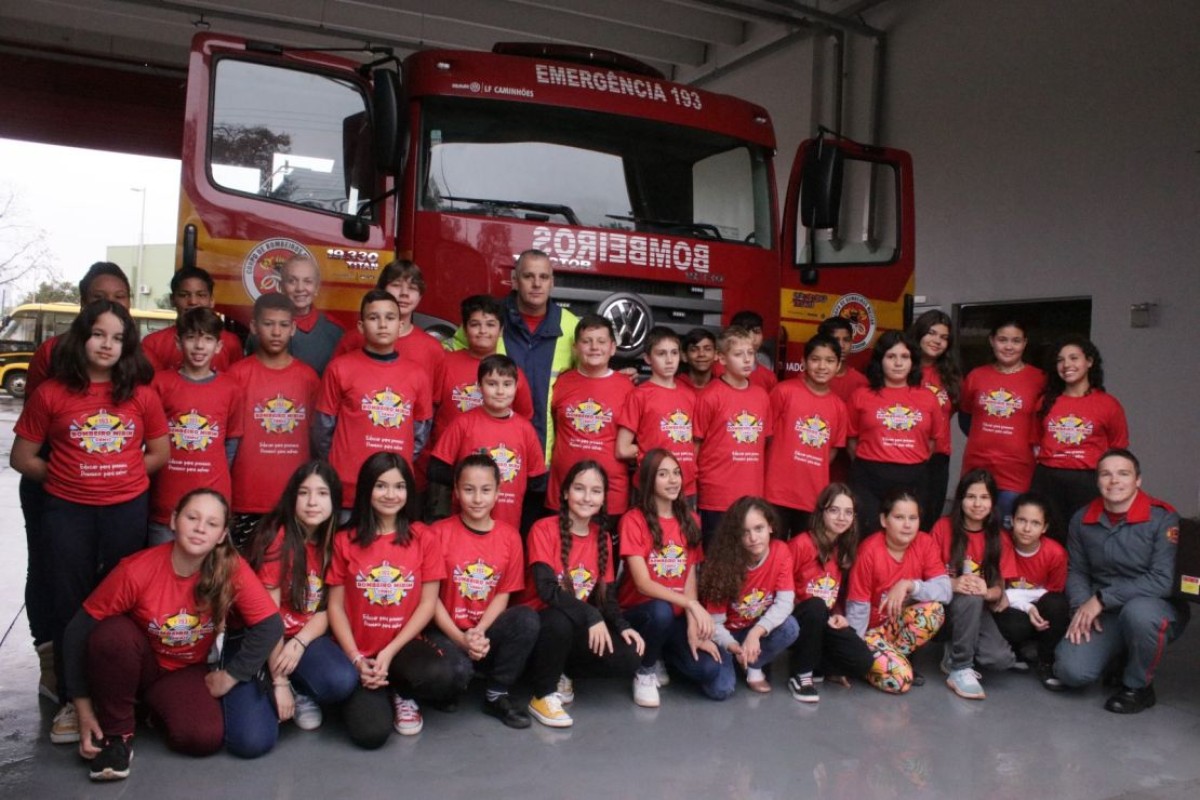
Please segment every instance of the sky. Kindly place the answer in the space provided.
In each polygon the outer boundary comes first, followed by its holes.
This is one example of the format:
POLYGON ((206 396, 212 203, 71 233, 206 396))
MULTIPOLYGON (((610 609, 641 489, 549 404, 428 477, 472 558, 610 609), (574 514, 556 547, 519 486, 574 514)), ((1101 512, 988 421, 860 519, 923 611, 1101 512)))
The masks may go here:
POLYGON ((14 193, 21 223, 44 231, 51 262, 58 278, 76 282, 93 262, 104 259, 107 245, 137 245, 142 221, 142 194, 134 189, 145 189, 144 243, 149 244, 172 244, 176 242, 180 175, 180 161, 0 139, 0 198, 14 193))

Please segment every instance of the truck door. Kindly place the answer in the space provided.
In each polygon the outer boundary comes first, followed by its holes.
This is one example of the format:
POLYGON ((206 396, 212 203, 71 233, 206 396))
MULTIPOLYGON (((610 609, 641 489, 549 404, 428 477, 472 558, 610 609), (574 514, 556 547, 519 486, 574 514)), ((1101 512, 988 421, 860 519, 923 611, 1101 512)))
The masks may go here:
POLYGON ((825 317, 844 316, 853 325, 852 363, 862 364, 882 331, 905 329, 911 320, 914 285, 914 234, 912 157, 904 151, 866 146, 843 139, 826 138, 803 141, 797 151, 785 196, 781 242, 781 338, 786 336, 784 372, 799 373, 804 345, 825 317))
POLYGON ((209 271, 216 281, 215 297, 219 309, 245 325, 253 302, 261 293, 279 290, 279 267, 292 256, 310 257, 321 268, 322 284, 316 305, 326 311, 355 310, 363 289, 373 284, 379 269, 391 259, 394 208, 379 199, 391 186, 376 158, 370 83, 357 72, 357 62, 324 54, 296 52, 220 35, 202 34, 194 38, 189 69, 183 153, 179 265, 194 264, 209 271), (347 238, 347 222, 354 228, 353 239, 347 238))

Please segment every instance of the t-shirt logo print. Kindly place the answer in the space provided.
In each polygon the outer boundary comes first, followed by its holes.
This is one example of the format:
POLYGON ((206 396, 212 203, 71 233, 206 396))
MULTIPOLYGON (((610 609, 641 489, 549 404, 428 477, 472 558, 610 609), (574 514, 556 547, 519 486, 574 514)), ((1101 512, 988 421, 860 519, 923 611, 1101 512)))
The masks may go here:
POLYGON ((304 600, 304 612, 307 614, 314 614, 318 610, 323 594, 324 581, 320 575, 310 571, 306 577, 304 600))
POLYGON ((926 384, 925 388, 929 390, 936 398, 940 407, 945 407, 950 401, 949 395, 942 387, 932 384, 926 384))
POLYGON ((181 415, 167 427, 172 444, 175 448, 187 451, 205 451, 220 434, 220 426, 194 409, 181 415))
POLYGON ((1069 415, 1048 421, 1047 428, 1057 443, 1072 445, 1080 445, 1089 436, 1093 433, 1094 427, 1093 423, 1074 414, 1069 415))
POLYGON ((398 428, 412 415, 413 403, 402 395, 395 392, 388 386, 381 390, 364 396, 361 401, 361 410, 367 413, 373 425, 386 428, 398 428))
POLYGON ((981 392, 979 396, 979 402, 987 416, 1003 418, 1011 418, 1015 412, 1023 408, 1023 399, 1006 390, 1001 388, 985 393, 981 392))
POLYGON ((581 564, 569 571, 571 582, 575 595, 578 600, 587 600, 595 586, 596 581, 593 573, 581 564))
POLYGON ((202 624, 200 618, 186 609, 180 609, 178 613, 165 618, 161 624, 154 620, 149 621, 148 628, 151 636, 159 640, 162 645, 169 647, 186 647, 196 644, 205 636, 212 633, 215 625, 211 619, 202 624))
POLYGON ((743 409, 726 424, 726 429, 732 436, 736 443, 745 444, 757 442, 763 430, 763 423, 760 418, 743 409))
POLYGON ((746 619, 756 619, 762 616, 773 603, 774 593, 767 593, 760 589, 754 589, 732 604, 733 612, 746 619))
POLYGON ((665 578, 675 578, 682 577, 686 571, 688 562, 686 550, 677 544, 672 543, 663 546, 660 550, 651 552, 649 556, 649 566, 654 575, 665 578))
POLYGON ((814 415, 810 417, 797 419, 794 428, 802 444, 815 449, 823 448, 830 440, 829 424, 818 415, 814 415))
POLYGON ((885 409, 879 409, 876 413, 876 419, 880 420, 885 428, 894 431, 911 431, 923 420, 923 414, 918 410, 914 410, 900 404, 895 404, 885 409))
POLYGON ((356 573, 355 585, 372 605, 398 605, 415 585, 414 577, 411 572, 405 573, 393 566, 387 561, 383 561, 379 566, 356 573))
POLYGON ((267 433, 284 434, 292 433, 300 423, 306 419, 306 408, 298 404, 278 393, 276 396, 256 404, 253 413, 253 418, 267 433))
POLYGON ((823 574, 809 581, 806 587, 806 591, 810 596, 823 600, 828 608, 832 609, 837 598, 839 587, 838 583, 834 578, 827 574, 823 574))
POLYGON ((78 443, 86 452, 103 454, 120 452, 137 435, 136 424, 111 413, 101 408, 96 414, 85 418, 82 423, 74 420, 70 423, 69 434, 70 438, 78 443))
POLYGON ((575 406, 567 408, 565 413, 567 418, 575 429, 581 432, 595 434, 601 432, 606 425, 611 424, 613 417, 612 409, 606 409, 594 399, 589 398, 575 406))
POLYGON ((512 450, 507 448, 504 443, 499 443, 496 447, 486 452, 496 464, 499 470, 501 483, 510 483, 514 481, 520 472, 522 461, 519 454, 512 450))
POLYGON ((458 565, 454 567, 452 579, 462 597, 469 600, 482 601, 487 600, 492 591, 498 584, 501 576, 496 569, 480 558, 474 563, 463 566, 458 565))
POLYGON ((459 412, 464 413, 482 405, 482 397, 481 392, 477 384, 471 383, 453 387, 451 391, 451 400, 453 405, 459 412))
POLYGON ((659 425, 660 431, 665 434, 672 442, 679 443, 691 442, 693 437, 692 423, 687 414, 681 410, 677 409, 661 420, 659 425))

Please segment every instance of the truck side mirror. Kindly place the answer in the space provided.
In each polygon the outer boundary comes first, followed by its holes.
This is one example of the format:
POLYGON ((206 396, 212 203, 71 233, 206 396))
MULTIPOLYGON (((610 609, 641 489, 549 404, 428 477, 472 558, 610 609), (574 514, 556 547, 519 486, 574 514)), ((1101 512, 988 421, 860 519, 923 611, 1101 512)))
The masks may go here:
POLYGON ((802 225, 811 229, 829 229, 837 227, 840 209, 843 172, 843 157, 841 149, 822 137, 806 150, 800 189, 800 213, 802 225))
POLYGON ((378 69, 373 72, 373 128, 376 165, 380 170, 391 173, 399 172, 403 159, 399 100, 401 95, 399 74, 389 69, 378 69))

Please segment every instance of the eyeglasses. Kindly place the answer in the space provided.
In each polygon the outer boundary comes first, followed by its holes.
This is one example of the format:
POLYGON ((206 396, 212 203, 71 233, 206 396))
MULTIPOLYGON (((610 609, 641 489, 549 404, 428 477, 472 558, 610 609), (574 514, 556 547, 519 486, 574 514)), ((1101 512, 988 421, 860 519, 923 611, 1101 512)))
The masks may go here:
POLYGON ((856 512, 852 509, 842 509, 834 507, 828 507, 822 510, 823 512, 834 517, 845 518, 853 518, 856 512))

